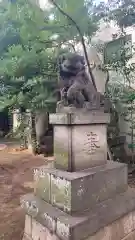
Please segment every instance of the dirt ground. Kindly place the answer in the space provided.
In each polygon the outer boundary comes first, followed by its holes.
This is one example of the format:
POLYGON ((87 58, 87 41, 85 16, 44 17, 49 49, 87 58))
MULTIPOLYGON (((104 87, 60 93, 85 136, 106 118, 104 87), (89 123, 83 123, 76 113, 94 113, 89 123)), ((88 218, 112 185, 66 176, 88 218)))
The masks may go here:
POLYGON ((16 151, 14 147, 9 147, 0 151, 0 240, 21 240, 23 232, 24 226, 24 213, 20 206, 20 196, 32 191, 33 191, 33 167, 39 166, 47 164, 48 161, 52 161, 52 158, 45 158, 41 156, 36 156, 31 155, 29 151, 16 151))
MULTIPOLYGON (((32 191, 33 191, 33 167, 44 165, 48 163, 53 161, 53 157, 47 158, 40 156, 36 156, 31 155, 29 151, 15 151, 16 147, 11 145, 7 147, 3 150, 0 149, 0 240, 21 240, 22 238, 24 226, 24 213, 20 206, 20 196, 32 191)), ((130 174, 129 183, 132 188, 135 186, 135 174, 131 175, 130 174)))

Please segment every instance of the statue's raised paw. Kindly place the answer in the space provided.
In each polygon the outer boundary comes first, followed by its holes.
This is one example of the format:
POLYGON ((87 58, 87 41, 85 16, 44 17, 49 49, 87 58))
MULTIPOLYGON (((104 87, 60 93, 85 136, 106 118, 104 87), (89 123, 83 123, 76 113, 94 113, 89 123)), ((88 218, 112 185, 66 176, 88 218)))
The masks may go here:
POLYGON ((63 100, 58 102, 57 103, 56 112, 60 112, 61 110, 62 108, 63 110, 64 105, 64 101, 63 100))
POLYGON ((83 105, 83 108, 87 110, 92 110, 92 104, 89 102, 85 101, 83 105))

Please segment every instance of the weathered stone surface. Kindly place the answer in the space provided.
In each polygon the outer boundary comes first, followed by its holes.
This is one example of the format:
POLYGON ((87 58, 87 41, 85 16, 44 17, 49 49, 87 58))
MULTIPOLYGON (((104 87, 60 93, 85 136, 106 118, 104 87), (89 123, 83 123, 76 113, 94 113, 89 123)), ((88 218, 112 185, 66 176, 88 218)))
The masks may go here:
POLYGON ((121 240, 135 240, 135 231, 134 231, 130 233, 124 238, 121 240))
POLYGON ((79 111, 72 113, 60 113, 50 114, 49 116, 49 120, 50 124, 59 125, 73 125, 80 124, 78 125, 85 124, 106 124, 110 122, 110 115, 107 113, 103 113, 105 112, 98 110, 100 111, 93 111, 87 112, 79 111))
POLYGON ((55 160, 54 165, 56 168, 68 171, 71 171, 72 169, 71 163, 72 159, 72 148, 71 150, 72 143, 71 132, 71 128, 67 126, 55 126, 54 129, 54 156, 55 160))
POLYGON ((26 234, 24 232, 23 239, 21 240, 32 240, 32 238, 26 234))
POLYGON ((49 231, 49 229, 45 227, 38 222, 34 219, 32 219, 32 223, 33 227, 32 232, 32 240, 59 240, 57 236, 49 231))
POLYGON ((111 224, 101 229, 92 236, 90 236, 85 240, 122 240, 127 239, 127 235, 128 237, 135 229, 135 218, 134 220, 133 215, 135 215, 135 212, 132 212, 117 220, 111 224))
POLYGON ((107 161, 107 142, 106 135, 107 135, 106 131, 106 127, 105 123, 104 125, 98 124, 100 125, 90 125, 78 126, 74 126, 72 130, 72 152, 73 156, 72 159, 73 163, 72 164, 73 168, 76 171, 89 168, 92 167, 98 166, 106 163, 107 161))
POLYGON ((127 165, 109 161, 106 165, 101 167, 97 167, 79 172, 72 173, 58 170, 54 169, 48 169, 43 166, 37 169, 36 173, 36 177, 39 182, 35 188, 35 194, 41 198, 48 202, 47 199, 49 199, 48 192, 43 192, 44 188, 47 184, 46 177, 47 174, 51 176, 47 178, 51 179, 49 183, 50 189, 49 193, 50 195, 50 201, 53 205, 71 214, 77 212, 83 211, 91 208, 98 203, 114 196, 118 193, 126 191, 127 187, 127 165), (42 183, 40 180, 41 177, 42 183))
MULTIPOLYGON (((132 212, 128 214, 105 227, 101 229, 92 236, 90 236, 85 240, 134 240, 135 238, 135 220, 134 215, 135 217, 135 212, 132 212)), ((42 233, 44 237, 43 239, 52 240, 57 240, 59 239, 56 235, 51 233, 48 229, 49 228, 44 227, 40 224, 34 219, 32 219, 32 221, 33 227, 36 229, 33 229, 33 234, 34 234, 39 237, 42 237, 42 233)), ((32 238, 30 237, 25 233, 23 237, 23 240, 32 240, 32 238)), ((38 238, 38 240, 41 239, 43 238, 38 238)))
POLYGON ((30 237, 32 236, 32 217, 26 214, 25 217, 25 224, 24 233, 30 237))
POLYGON ((53 205, 57 207, 66 212, 72 212, 73 208, 72 203, 73 185, 73 181, 69 181, 65 178, 57 177, 57 176, 52 174, 51 177, 51 201, 52 205, 53 205))
POLYGON ((49 204, 44 201, 41 200, 37 197, 32 194, 27 194, 21 198, 21 205, 22 207, 26 212, 28 214, 33 218, 38 219, 40 223, 41 223, 45 226, 51 231, 54 232, 56 227, 56 220, 58 217, 59 216, 64 214, 64 215, 66 214, 58 209, 54 208, 49 204), (34 210, 36 207, 36 211, 32 211, 33 205, 34 203, 34 210))
POLYGON ((48 234, 45 227, 33 219, 32 220, 32 240, 45 240, 47 234, 48 234))
MULTIPOLYGON (((134 240, 135 238, 135 220, 133 216, 135 215, 135 212, 132 212, 117 220, 111 224, 101 229, 92 236, 90 236, 85 240, 134 240)), ((48 229, 49 228, 44 227, 40 224, 34 219, 32 219, 33 227, 36 229, 33 229, 33 234, 34 234, 39 237, 42 237, 42 234, 44 234, 44 239, 51 240, 58 240, 58 237, 54 234, 51 233, 48 229)), ((23 239, 24 240, 31 240, 33 239, 26 234, 24 234, 23 239)), ((39 240, 39 238, 37 239, 39 240)))
POLYGON ((54 156, 55 160, 54 164, 57 169, 59 169, 69 171, 76 171, 85 169, 105 164, 107 160, 107 144, 106 129, 106 125, 104 124, 99 124, 95 125, 90 124, 92 125, 84 125, 64 126, 57 126, 59 125, 54 126, 54 156))
POLYGON ((49 203, 50 201, 51 203, 51 174, 56 172, 59 170, 54 169, 53 166, 47 165, 49 166, 44 165, 46 166, 43 165, 43 166, 35 168, 34 170, 33 168, 34 176, 34 194, 38 196, 42 199, 49 203))
POLYGON ((107 160, 107 146, 106 127, 110 120, 110 115, 99 110, 100 111, 81 112, 83 111, 79 110, 73 113, 62 113, 50 114, 50 123, 54 125, 54 146, 55 168, 68 171, 76 171, 85 169, 96 166, 105 164, 107 160))
POLYGON ((96 205, 97 206, 90 211, 87 211, 82 214, 71 216, 65 213, 60 210, 55 208, 41 200, 32 194, 28 194, 22 197, 21 200, 23 208, 32 216, 32 214, 29 210, 29 206, 31 207, 33 201, 36 202, 36 208, 38 209, 37 214, 33 216, 39 223, 49 229, 51 226, 51 231, 55 234, 62 240, 69 240, 73 239, 75 240, 79 240, 87 238, 95 233, 107 225, 108 225, 121 218, 125 215, 135 210, 135 189, 129 189, 128 191, 122 194, 115 196, 115 198, 109 199, 101 203, 96 205))
POLYGON ((59 240, 59 238, 54 234, 50 232, 48 228, 45 227, 38 222, 34 219, 32 219, 32 235, 31 237, 29 236, 25 233, 22 240, 59 240))
MULTIPOLYGON (((39 172, 39 169, 34 169, 34 192, 35 194, 40 196, 43 199, 48 202, 50 202, 51 195, 50 191, 51 187, 51 176, 48 171, 43 171, 41 167, 39 172)), ((45 168, 49 170, 45 165, 44 170, 45 168)))

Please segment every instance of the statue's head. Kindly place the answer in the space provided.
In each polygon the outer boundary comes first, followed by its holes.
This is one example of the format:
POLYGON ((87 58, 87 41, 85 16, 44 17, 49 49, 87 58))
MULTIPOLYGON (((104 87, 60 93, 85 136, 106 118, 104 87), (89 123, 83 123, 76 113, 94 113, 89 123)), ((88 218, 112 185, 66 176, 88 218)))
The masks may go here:
POLYGON ((76 74, 80 71, 84 69, 85 69, 85 62, 84 57, 76 53, 68 53, 70 54, 65 54, 60 57, 59 61, 61 70, 65 72, 67 72, 71 73, 76 74))

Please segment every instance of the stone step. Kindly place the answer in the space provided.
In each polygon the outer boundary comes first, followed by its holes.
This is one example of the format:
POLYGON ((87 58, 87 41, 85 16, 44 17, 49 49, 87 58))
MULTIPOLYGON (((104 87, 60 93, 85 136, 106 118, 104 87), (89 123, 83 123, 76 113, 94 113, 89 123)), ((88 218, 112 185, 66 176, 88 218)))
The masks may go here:
POLYGON ((92 208, 96 204, 107 199, 112 197, 118 193, 126 191, 128 186, 127 183, 127 166, 124 164, 109 161, 106 165, 86 170, 79 172, 75 172, 73 173, 54 169, 50 169, 45 166, 35 169, 34 174, 34 193, 42 199, 68 213, 72 214, 76 212, 80 212, 92 208))
POLYGON ((122 217, 127 214, 135 210, 135 189, 129 189, 124 193, 122 193, 97 205, 90 211, 86 211, 81 214, 76 214, 72 216, 49 204, 37 197, 32 194, 28 194, 22 197, 21 198, 21 205, 25 212, 37 221, 42 225, 46 227, 53 233, 58 236, 62 240, 70 240, 72 239, 77 240, 81 240, 93 235, 95 233, 100 229, 122 217))
MULTIPOLYGON (((84 240, 135 240, 135 210, 134 212, 130 212, 130 213, 123 216, 123 217, 118 219, 112 223, 102 228, 91 236, 90 236, 84 240)), ((25 218, 24 239, 22 240, 46 240, 44 239, 51 240, 61 240, 56 235, 51 233, 48 228, 47 228, 30 216, 29 217, 26 213, 25 218)))
POLYGON ((60 240, 55 234, 51 234, 53 233, 47 228, 38 222, 33 218, 30 216, 26 214, 25 217, 25 222, 24 235, 24 239, 21 240, 60 240))

